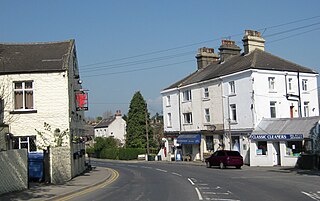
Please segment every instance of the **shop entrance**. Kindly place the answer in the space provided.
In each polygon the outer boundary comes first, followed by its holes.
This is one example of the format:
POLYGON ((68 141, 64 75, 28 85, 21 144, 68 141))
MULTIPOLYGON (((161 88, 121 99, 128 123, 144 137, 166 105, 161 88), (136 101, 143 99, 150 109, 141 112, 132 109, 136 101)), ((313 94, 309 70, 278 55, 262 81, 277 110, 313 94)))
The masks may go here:
POLYGON ((273 164, 274 166, 281 165, 280 156, 280 147, 279 142, 273 142, 273 164))

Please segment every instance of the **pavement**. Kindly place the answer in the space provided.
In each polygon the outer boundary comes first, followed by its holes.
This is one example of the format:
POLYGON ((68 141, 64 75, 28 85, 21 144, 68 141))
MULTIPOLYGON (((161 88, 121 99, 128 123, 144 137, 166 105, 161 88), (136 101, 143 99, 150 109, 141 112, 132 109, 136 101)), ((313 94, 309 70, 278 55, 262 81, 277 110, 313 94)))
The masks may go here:
MULTIPOLYGON (((119 176, 118 172, 108 168, 100 167, 95 167, 90 171, 86 172, 61 185, 46 184, 40 183, 31 183, 29 189, 23 191, 4 194, 0 195, 0 200, 22 201, 26 200, 41 201, 45 200, 58 201, 62 201, 70 199, 75 197, 78 195, 87 193, 91 192, 116 180, 119 176)), ((264 171, 270 171, 290 173, 296 174, 300 174, 315 175, 320 176, 320 170, 304 170, 298 169, 291 167, 257 167, 243 166, 242 169, 252 169, 264 171)), ((165 161, 150 161, 147 163, 163 163, 185 165, 196 165, 205 166, 205 163, 201 162, 193 162, 175 161, 171 162, 165 161)), ((92 161, 109 161, 104 159, 92 159, 92 161)), ((147 161, 127 161, 130 163, 134 163, 145 162, 147 161)), ((124 161, 118 161, 122 163, 126 161, 124 161)))
POLYGON ((58 185, 38 183, 31 183, 29 189, 23 191, 4 194, 0 195, 0 200, 22 201, 27 200, 39 201, 48 200, 66 200, 66 198, 71 198, 75 194, 80 193, 87 192, 91 189, 100 185, 105 185, 105 183, 114 179, 113 172, 111 169, 100 167, 95 167, 90 171, 76 177, 62 185, 58 185))

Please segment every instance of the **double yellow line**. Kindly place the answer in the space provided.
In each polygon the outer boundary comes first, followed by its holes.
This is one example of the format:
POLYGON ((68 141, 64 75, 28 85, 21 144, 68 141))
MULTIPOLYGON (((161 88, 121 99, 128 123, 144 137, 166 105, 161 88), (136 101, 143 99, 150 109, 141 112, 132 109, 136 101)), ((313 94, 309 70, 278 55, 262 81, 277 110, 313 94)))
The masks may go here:
POLYGON ((109 168, 105 168, 111 172, 111 176, 105 181, 104 182, 94 186, 88 188, 80 192, 74 193, 58 199, 55 199, 55 201, 66 201, 80 196, 86 194, 90 193, 99 189, 103 188, 117 180, 118 176, 119 178, 119 174, 116 170, 109 168))

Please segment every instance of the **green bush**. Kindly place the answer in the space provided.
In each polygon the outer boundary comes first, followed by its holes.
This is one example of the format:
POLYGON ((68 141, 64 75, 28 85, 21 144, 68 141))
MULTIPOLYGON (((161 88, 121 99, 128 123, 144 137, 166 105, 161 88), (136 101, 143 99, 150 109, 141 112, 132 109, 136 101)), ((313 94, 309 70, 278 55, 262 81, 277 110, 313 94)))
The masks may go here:
POLYGON ((105 159, 111 159, 115 160, 120 158, 118 158, 119 153, 119 149, 117 148, 104 148, 100 153, 100 158, 105 159))
POLYGON ((86 147, 86 153, 90 156, 92 156, 94 153, 94 148, 92 147, 86 147))
POLYGON ((141 148, 120 148, 119 151, 119 159, 122 160, 133 160, 137 159, 139 154, 145 154, 146 152, 146 150, 141 148))

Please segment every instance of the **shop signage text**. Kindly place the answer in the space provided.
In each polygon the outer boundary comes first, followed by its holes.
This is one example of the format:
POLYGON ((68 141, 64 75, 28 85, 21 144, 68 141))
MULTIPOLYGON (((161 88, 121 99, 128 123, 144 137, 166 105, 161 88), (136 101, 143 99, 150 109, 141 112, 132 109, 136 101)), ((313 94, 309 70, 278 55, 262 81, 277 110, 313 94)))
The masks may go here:
POLYGON ((297 140, 303 140, 303 134, 252 134, 250 137, 251 140, 257 140, 274 141, 280 141, 297 140))

